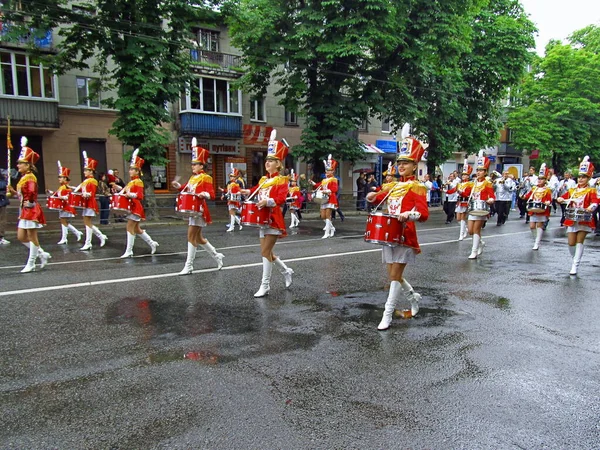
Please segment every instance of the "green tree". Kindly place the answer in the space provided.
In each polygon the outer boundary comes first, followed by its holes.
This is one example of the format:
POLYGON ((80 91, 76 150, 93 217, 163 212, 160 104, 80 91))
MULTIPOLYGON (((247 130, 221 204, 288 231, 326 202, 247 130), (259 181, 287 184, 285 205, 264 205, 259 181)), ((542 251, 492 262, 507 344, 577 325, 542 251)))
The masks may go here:
MULTIPOLYGON (((140 147, 140 154, 146 161, 144 172, 149 205, 148 217, 156 216, 156 207, 149 164, 163 164, 167 161, 164 156, 165 145, 171 141, 169 133, 162 125, 172 120, 166 105, 177 100, 191 78, 189 52, 184 51, 190 44, 190 24, 215 19, 216 13, 208 7, 193 6, 187 0, 165 0, 158 2, 151 0, 94 0, 83 2, 81 7, 72 9, 72 2, 67 0, 18 1, 8 0, 3 2, 2 10, 11 26, 9 36, 13 39, 59 27, 59 38, 53 55, 36 54, 57 73, 62 74, 73 68, 83 69, 90 68, 101 75, 103 88, 116 90, 116 97, 103 100, 104 105, 117 109, 117 117, 110 132, 131 149, 140 147)), ((31 52, 37 51, 32 45, 31 52)))
POLYGON ((544 57, 538 57, 532 65, 531 70, 525 77, 519 89, 516 105, 509 115, 508 125, 513 131, 514 147, 524 150, 539 150, 541 160, 551 164, 559 171, 577 164, 584 155, 589 155, 593 161, 600 161, 600 80, 599 27, 591 26, 572 34, 567 45, 555 40, 547 45, 544 57))

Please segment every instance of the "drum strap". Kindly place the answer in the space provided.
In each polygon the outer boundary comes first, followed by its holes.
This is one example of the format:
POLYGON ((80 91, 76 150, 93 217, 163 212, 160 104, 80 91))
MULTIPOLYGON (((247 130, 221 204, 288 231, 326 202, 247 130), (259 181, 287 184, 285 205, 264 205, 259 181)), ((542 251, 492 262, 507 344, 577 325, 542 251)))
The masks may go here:
POLYGON ((260 184, 256 190, 251 194, 247 200, 248 201, 249 201, 258 193, 260 189, 268 180, 268 177, 264 182, 260 184))

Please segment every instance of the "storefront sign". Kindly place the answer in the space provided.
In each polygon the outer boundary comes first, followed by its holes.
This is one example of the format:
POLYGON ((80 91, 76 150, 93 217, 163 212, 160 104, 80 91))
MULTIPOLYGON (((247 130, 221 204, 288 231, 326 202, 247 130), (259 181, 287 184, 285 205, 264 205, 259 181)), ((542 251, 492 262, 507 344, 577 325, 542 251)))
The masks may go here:
POLYGON ((268 145, 268 143, 273 127, 268 127, 257 125, 243 125, 243 141, 244 145, 268 145))
MULTIPOLYGON (((239 141, 229 140, 212 140, 198 139, 197 144, 201 147, 208 149, 211 155, 240 155, 239 141)), ((181 153, 191 153, 191 138, 187 137, 179 137, 178 144, 178 151, 181 153)))

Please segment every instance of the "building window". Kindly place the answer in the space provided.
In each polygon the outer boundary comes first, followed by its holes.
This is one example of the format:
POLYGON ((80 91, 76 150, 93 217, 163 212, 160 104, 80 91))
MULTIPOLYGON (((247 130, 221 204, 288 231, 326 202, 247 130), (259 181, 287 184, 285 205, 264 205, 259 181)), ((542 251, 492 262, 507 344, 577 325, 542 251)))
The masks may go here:
POLYGON ((288 125, 298 125, 297 114, 296 112, 292 111, 290 111, 286 109, 285 112, 285 124, 288 125))
POLYGON ((250 121, 259 121, 264 122, 266 121, 265 106, 263 99, 251 99, 250 102, 250 121))
POLYGON ((181 96, 181 110, 188 110, 188 109, 206 112, 237 115, 241 114, 240 105, 241 92, 233 88, 227 80, 200 77, 191 86, 190 91, 181 96))
POLYGON ((83 106, 91 108, 100 108, 100 84, 98 79, 85 77, 76 77, 78 106, 83 106))
POLYGON ((359 133, 360 132, 364 132, 364 133, 368 132, 368 119, 363 119, 361 122, 361 123, 358 128, 359 133))
POLYGON ((389 116, 382 118, 382 132, 385 133, 391 133, 392 127, 392 121, 390 117, 389 116))
POLYGON ((40 64, 33 63, 29 56, 24 54, 5 51, 0 51, 0 95, 37 98, 55 99, 55 77, 51 72, 40 64))
POLYGON ((219 32, 211 30, 204 29, 200 29, 197 35, 200 48, 203 50, 215 52, 219 52, 219 32))

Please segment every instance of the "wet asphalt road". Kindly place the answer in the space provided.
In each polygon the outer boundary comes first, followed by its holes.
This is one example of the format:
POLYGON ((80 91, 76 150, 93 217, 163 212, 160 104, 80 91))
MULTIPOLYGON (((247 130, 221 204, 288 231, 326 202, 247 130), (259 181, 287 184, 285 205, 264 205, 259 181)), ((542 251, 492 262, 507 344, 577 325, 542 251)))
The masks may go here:
POLYGON ((600 294, 600 237, 588 238, 579 277, 569 277, 570 262, 564 234, 554 217, 538 252, 531 251, 532 237, 524 224, 514 216, 501 228, 492 220, 484 230, 485 252, 479 260, 468 261, 471 241, 456 242, 457 225, 444 225, 440 210, 433 212, 429 222, 418 227, 423 251, 404 276, 423 297, 419 315, 412 320, 396 319, 388 332, 376 331, 389 286, 378 246, 362 242, 365 216, 348 217, 343 224, 336 220, 337 236, 323 241, 320 220, 303 221, 299 231, 278 243, 275 252, 295 270, 293 289, 285 291, 283 277, 274 268, 270 296, 254 300, 262 269, 256 228, 227 234, 222 223, 212 224, 204 234, 225 256, 225 267, 219 272, 207 254, 199 251, 193 276, 176 276, 185 261, 185 225, 148 226, 148 231, 161 245, 153 257, 141 239, 136 240, 135 259, 120 260, 125 244, 124 229, 110 229, 108 246, 85 253, 78 251, 79 243, 57 246, 58 234, 44 233, 40 242, 54 257, 44 270, 31 274, 18 273, 26 259, 26 249, 15 241, 0 250, 0 448, 21 449, 247 449, 405 449, 505 449, 596 449, 600 447, 600 294))

